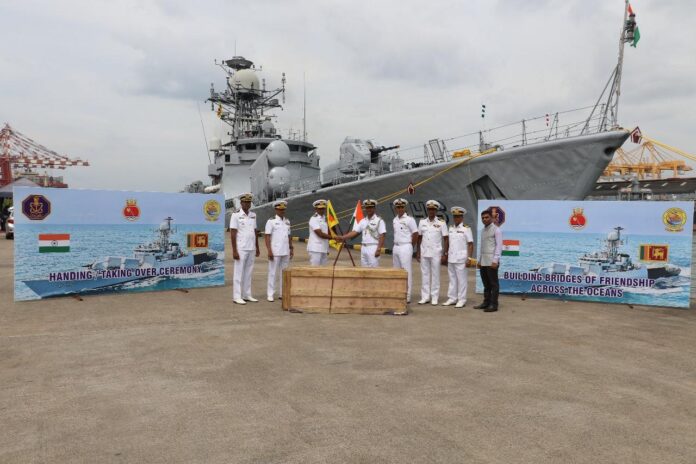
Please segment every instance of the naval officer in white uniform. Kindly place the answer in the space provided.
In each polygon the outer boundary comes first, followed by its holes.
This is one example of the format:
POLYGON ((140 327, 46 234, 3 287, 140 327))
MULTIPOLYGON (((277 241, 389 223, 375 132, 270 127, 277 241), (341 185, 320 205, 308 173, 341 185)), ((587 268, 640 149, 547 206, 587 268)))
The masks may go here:
POLYGON ((407 289, 407 303, 411 302, 412 265, 413 251, 418 239, 418 228, 414 219, 406 214, 405 209, 408 203, 406 199, 400 198, 393 201, 395 209, 396 215, 393 220, 393 234, 394 240, 392 256, 393 258, 393 267, 404 269, 408 272, 407 289))
POLYGON ((447 258, 449 283, 447 296, 449 297, 443 306, 455 305, 456 309, 464 307, 466 303, 467 283, 467 267, 470 263, 469 259, 473 253, 473 237, 471 229, 463 222, 466 211, 464 208, 456 206, 451 208, 451 212, 453 219, 453 224, 449 226, 448 230, 449 238, 449 248, 447 258))
POLYGON ((445 263, 448 250, 448 233, 447 224, 435 215, 441 206, 438 201, 430 200, 425 203, 428 217, 420 220, 418 231, 419 232, 417 258, 420 262, 422 277, 421 300, 417 303, 424 304, 430 302, 433 306, 438 304, 440 285, 440 265, 445 263))
POLYGON ((368 199, 362 202, 366 215, 363 219, 354 225, 353 230, 339 237, 342 240, 348 240, 362 234, 361 257, 361 266, 374 268, 379 267, 379 260, 386 235, 386 227, 383 219, 375 214, 376 200, 368 199))
POLYGON ((285 200, 274 201, 275 217, 268 219, 265 226, 265 243, 268 254, 268 271, 267 294, 267 300, 273 303, 274 299, 276 281, 280 278, 280 287, 279 294, 282 295, 282 271, 288 267, 289 261, 294 256, 294 249, 291 241, 290 232, 290 222, 285 216, 287 205, 285 200))
POLYGON ((314 202, 315 214, 309 219, 309 234, 307 242, 307 248, 309 260, 311 266, 322 266, 327 264, 328 257, 329 241, 331 237, 328 230, 328 225, 326 219, 326 208, 327 202, 323 199, 319 199, 314 202))
POLYGON ((259 301, 251 295, 251 280, 255 258, 260 255, 257 235, 256 214, 250 210, 253 197, 251 193, 240 195, 241 209, 231 215, 230 226, 234 262, 233 283, 233 301, 238 304, 246 304, 246 301, 255 302, 259 301))

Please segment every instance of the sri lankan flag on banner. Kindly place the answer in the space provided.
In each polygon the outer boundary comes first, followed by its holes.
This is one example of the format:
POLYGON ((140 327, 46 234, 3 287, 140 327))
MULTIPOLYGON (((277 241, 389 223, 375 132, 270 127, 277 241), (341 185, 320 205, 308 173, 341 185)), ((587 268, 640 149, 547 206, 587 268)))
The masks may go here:
POLYGON ((669 245, 641 244, 640 247, 639 258, 641 261, 656 262, 668 262, 669 245))
POLYGON ((503 240, 502 255, 505 256, 519 256, 520 252, 520 240, 503 240))
POLYGON ((187 234, 187 248, 191 249, 202 248, 208 248, 208 233, 198 233, 194 232, 187 234))
POLYGON ((57 253, 70 252, 70 234, 39 234, 39 252, 44 253, 59 252, 57 253))

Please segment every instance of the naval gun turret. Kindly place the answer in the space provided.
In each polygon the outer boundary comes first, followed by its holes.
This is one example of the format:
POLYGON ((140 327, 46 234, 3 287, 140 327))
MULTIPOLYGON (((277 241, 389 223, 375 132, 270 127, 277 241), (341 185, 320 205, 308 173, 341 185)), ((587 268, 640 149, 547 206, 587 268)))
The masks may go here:
POLYGON ((339 154, 339 161, 331 164, 322 170, 322 185, 324 186, 373 175, 379 175, 392 172, 403 170, 403 160, 396 154, 387 157, 382 153, 392 150, 399 149, 399 145, 389 147, 378 145, 372 140, 346 137, 340 147, 339 154))

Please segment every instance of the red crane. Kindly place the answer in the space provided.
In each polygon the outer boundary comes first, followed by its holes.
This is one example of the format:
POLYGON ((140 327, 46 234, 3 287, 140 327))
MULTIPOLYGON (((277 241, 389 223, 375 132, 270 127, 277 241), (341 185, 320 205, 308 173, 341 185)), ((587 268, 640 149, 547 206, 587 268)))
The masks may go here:
POLYGON ((77 158, 73 159, 61 155, 34 141, 30 138, 15 130, 7 122, 0 132, 0 187, 13 182, 13 170, 22 168, 35 176, 37 175, 29 171, 36 168, 59 169, 65 169, 70 166, 89 166, 88 162, 77 158))

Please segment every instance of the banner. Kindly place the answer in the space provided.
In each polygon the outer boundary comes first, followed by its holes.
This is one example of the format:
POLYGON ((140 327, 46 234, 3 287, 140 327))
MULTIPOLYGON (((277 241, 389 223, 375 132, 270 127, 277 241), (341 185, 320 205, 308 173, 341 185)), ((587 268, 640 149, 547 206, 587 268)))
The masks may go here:
MULTIPOLYGON (((694 202, 550 201, 526 201, 480 200, 478 204, 479 214, 487 208, 502 231, 503 239, 499 272, 500 292, 535 295, 565 299, 688 308, 690 297, 693 217, 694 202)), ((483 284, 477 276, 477 292, 482 294, 483 284)), ((483 227, 479 215, 478 237, 482 237, 483 227)))
POLYGON ((72 294, 89 294, 105 292, 134 292, 224 285, 224 265, 225 213, 223 196, 216 195, 15 187, 15 301, 30 300, 72 294))

